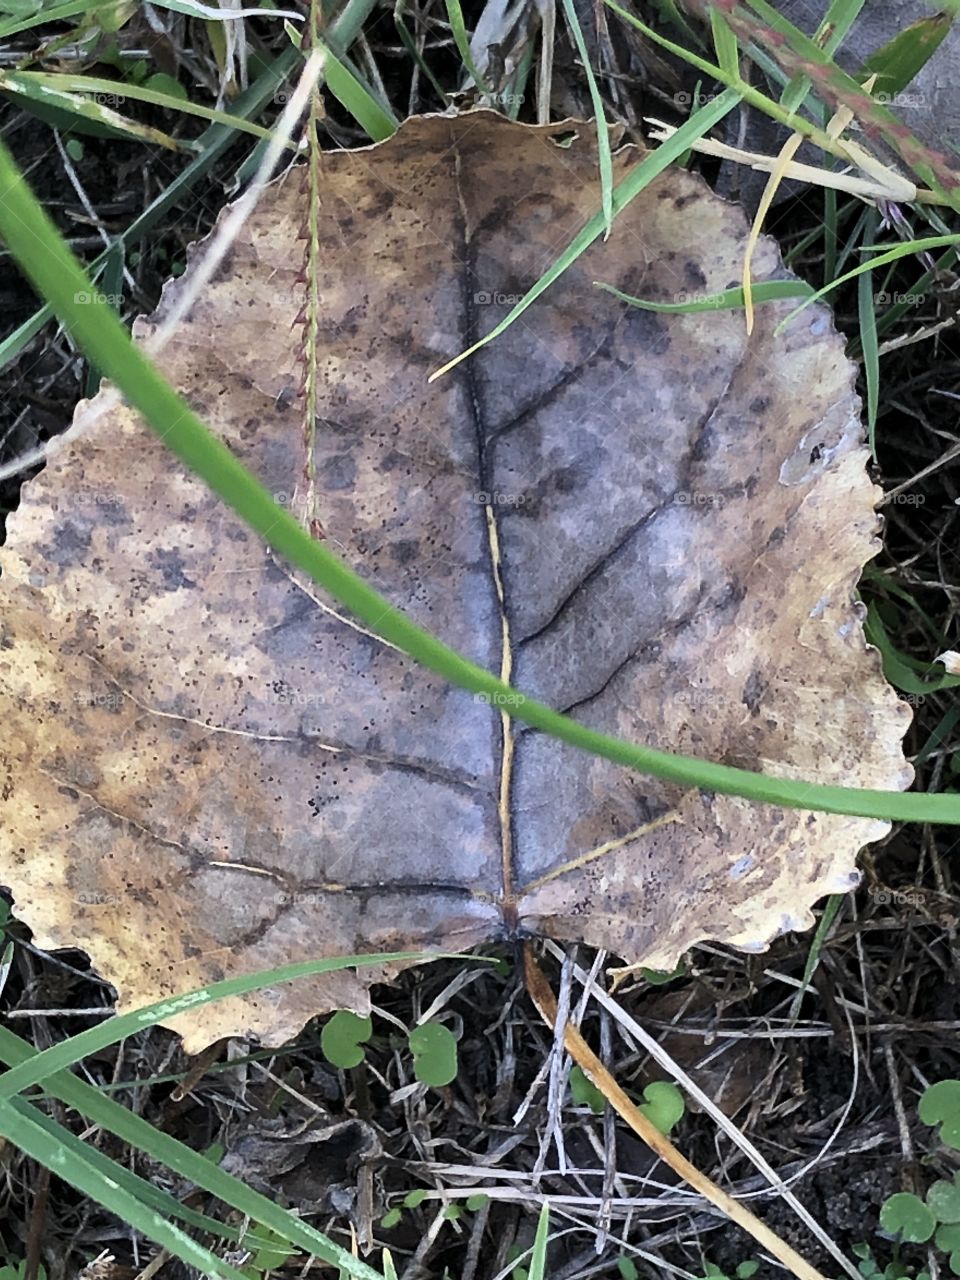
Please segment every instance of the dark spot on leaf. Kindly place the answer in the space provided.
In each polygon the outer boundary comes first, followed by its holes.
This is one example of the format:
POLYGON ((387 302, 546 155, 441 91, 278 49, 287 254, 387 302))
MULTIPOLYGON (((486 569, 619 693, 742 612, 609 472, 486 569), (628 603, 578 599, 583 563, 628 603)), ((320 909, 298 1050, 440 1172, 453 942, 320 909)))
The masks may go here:
POLYGON ((368 221, 379 221, 392 211, 394 200, 394 194, 388 190, 382 189, 373 195, 371 199, 363 206, 362 213, 364 218, 368 221))
POLYGON ((156 548, 148 557, 149 564, 161 573, 163 589, 170 591, 195 588, 196 584, 193 580, 186 576, 184 559, 178 548, 156 548))
POLYGON ((133 524, 133 520, 126 507, 118 501, 103 504, 99 509, 99 517, 103 524, 112 527, 129 526, 133 524))
POLYGON ((411 461, 410 456, 392 448, 382 455, 378 462, 378 470, 384 473, 389 473, 399 466, 410 466, 411 461))
POLYGON ((406 564, 416 559, 419 552, 419 542, 414 539, 402 539, 390 544, 390 553, 393 559, 401 565, 406 564))
POLYGON ((629 307, 624 322, 628 339, 634 341, 647 352, 654 355, 664 354, 670 349, 671 340, 668 326, 664 319, 655 313, 636 307, 629 307))
POLYGON ((755 667, 745 683, 742 693, 742 701, 748 708, 753 716, 758 716, 761 702, 766 693, 769 686, 762 676, 759 667, 755 667))
POLYGON ((90 526, 85 522, 81 524, 68 519, 56 529, 52 543, 44 546, 41 550, 48 560, 62 568, 68 568, 80 562, 88 551, 91 543, 92 535, 90 526))
POLYGON ((353 488, 356 482, 357 473, 356 460, 350 453, 335 455, 327 460, 324 466, 321 487, 329 491, 341 491, 353 488))

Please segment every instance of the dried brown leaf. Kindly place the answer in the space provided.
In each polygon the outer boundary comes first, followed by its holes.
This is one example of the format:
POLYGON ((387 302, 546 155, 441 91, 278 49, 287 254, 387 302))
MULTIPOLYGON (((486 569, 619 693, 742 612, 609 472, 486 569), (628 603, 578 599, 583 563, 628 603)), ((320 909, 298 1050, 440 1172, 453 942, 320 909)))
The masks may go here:
MULTIPOLYGON (((899 743, 909 717, 865 644, 853 589, 878 531, 851 369, 825 309, 809 309, 774 337, 789 303, 762 306, 749 341, 739 311, 665 316, 631 308, 592 285, 597 278, 649 299, 715 293, 739 281, 745 220, 685 171, 667 171, 509 332, 435 385, 426 376, 495 324, 600 205, 591 125, 566 147, 554 135, 484 113, 412 119, 386 145, 325 155, 316 479, 329 543, 398 606, 473 659, 592 727, 659 747, 818 782, 898 788, 911 780, 899 743)), ((605 946, 628 961, 664 968, 705 937, 757 949, 782 929, 807 927, 816 898, 852 885, 857 849, 887 829, 880 821, 779 810, 642 777, 522 728, 341 617, 316 587, 276 560, 124 407, 116 407, 26 486, 2 556, 2 806, 0 872, 42 946, 85 948, 127 1008, 219 978, 309 957, 413 947, 461 949, 520 930, 605 946)), ((268 190, 226 265, 164 353, 160 364, 238 457, 302 512, 306 445, 296 397, 304 199, 296 172, 268 190)), ((225 1034, 250 1033, 279 1044, 322 1009, 368 1007, 369 970, 302 981, 172 1019, 190 1052, 225 1034)), ((771 241, 759 243, 755 278, 784 274, 771 241)), ((183 285, 175 283, 140 337, 158 323, 183 285)), ((618 179, 637 158, 629 148, 615 158, 618 179)))

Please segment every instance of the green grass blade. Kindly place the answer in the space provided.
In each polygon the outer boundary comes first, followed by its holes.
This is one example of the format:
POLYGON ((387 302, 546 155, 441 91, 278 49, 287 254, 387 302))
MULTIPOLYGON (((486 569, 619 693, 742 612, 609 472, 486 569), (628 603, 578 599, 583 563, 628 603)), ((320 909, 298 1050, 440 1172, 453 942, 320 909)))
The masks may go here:
POLYGON ((838 248, 835 273, 844 271, 848 262, 854 260, 862 253, 869 252, 869 248, 865 243, 865 229, 870 207, 862 204, 858 201, 856 206, 858 211, 853 225, 838 248))
POLYGON ((868 607, 865 623, 865 633, 868 641, 880 651, 885 678, 895 687, 910 695, 928 695, 960 686, 960 677, 943 673, 940 664, 926 663, 899 652, 893 644, 876 604, 871 603, 868 607))
POLYGON ((518 67, 508 82, 510 92, 506 107, 506 114, 510 119, 517 120, 525 95, 525 90, 534 66, 535 56, 535 47, 531 44, 523 54, 518 67))
POLYGON ((718 64, 730 79, 738 79, 740 74, 739 61, 739 49, 737 37, 726 22, 717 8, 710 8, 711 31, 718 64))
MULTIPOLYGON (((831 58, 840 45, 864 6, 865 0, 832 0, 813 37, 814 41, 823 48, 826 55, 831 58)), ((781 97, 781 104, 791 111, 798 110, 803 104, 812 86, 809 77, 798 75, 791 78, 781 97)))
POLYGON ((667 20, 687 37, 691 45, 704 49, 704 42, 699 31, 690 25, 679 8, 675 0, 653 0, 655 7, 659 11, 661 18, 667 20))
MULTIPOLYGON (((146 1075, 97 1083, 97 1096, 105 1097, 141 1088, 149 1088, 165 1084, 181 1085, 190 1073, 185 1069, 163 1072, 151 1072, 146 1075)), ((277 1054, 276 1048, 264 1048, 240 1054, 235 1058, 210 1063, 205 1078, 213 1077, 236 1070, 253 1063, 266 1062, 277 1054)), ((307 1033, 299 1036, 284 1046, 284 1052, 294 1053, 303 1050, 310 1052, 316 1048, 318 1037, 307 1033)), ((36 1096, 41 1098, 48 1090, 45 1082, 36 1096)), ((0 1043, 0 1062, 6 1061, 0 1043)))
MULTIPOLYGON (((858 315, 861 347, 867 394, 866 400, 868 443, 872 458, 876 461, 876 429, 879 401, 879 350, 873 270, 867 270, 858 277, 858 315)), ((863 237, 872 243, 880 219, 876 208, 868 208, 863 237)))
MULTIPOLYGON (((778 9, 765 0, 746 0, 756 16, 750 20, 758 39, 763 38, 783 65, 802 63, 813 81, 820 96, 851 107, 864 125, 879 132, 907 166, 945 202, 955 209, 960 209, 960 192, 956 189, 954 176, 949 171, 945 157, 921 143, 897 117, 864 91, 856 79, 846 74, 818 44, 807 36, 778 9)), ((738 25, 731 16, 731 25, 738 25)))
POLYGON ((154 1209, 167 1218, 177 1219, 183 1223, 228 1241, 239 1241, 239 1231, 203 1214, 194 1211, 183 1205, 174 1197, 106 1155, 91 1143, 87 1143, 51 1117, 45 1114, 25 1099, 18 1097, 10 1100, 10 1104, 18 1114, 25 1116, 51 1136, 59 1146, 115 1182, 148 1207, 154 1209))
MULTIPOLYGON (((844 195, 843 202, 836 206, 836 217, 834 222, 827 218, 826 236, 824 236, 824 227, 817 223, 790 245, 783 255, 784 265, 793 269, 795 263, 807 261, 807 251, 819 240, 824 239, 827 246, 833 245, 835 255, 838 240, 833 238, 838 233, 841 226, 845 226, 853 215, 854 209, 862 209, 862 203, 844 195)), ((825 281, 831 279, 836 272, 835 267, 834 270, 822 272, 825 281)), ((829 250, 825 247, 824 254, 829 250)), ((824 188, 825 193, 830 189, 824 188)))
MULTIPOLYGON (((613 190, 613 211, 615 215, 628 205, 665 168, 735 106, 739 99, 734 90, 726 90, 714 101, 695 113, 665 142, 642 159, 613 190)), ((430 381, 435 380, 499 336, 581 256, 585 250, 604 232, 605 220, 602 212, 593 217, 536 283, 491 332, 431 376, 430 381)))
POLYGON ((818 966, 821 952, 828 933, 846 896, 838 894, 829 896, 820 916, 805 964, 801 986, 795 993, 788 1012, 788 1023, 793 1024, 799 1015, 803 999, 809 989, 812 977, 818 966))
MULTIPOLYGON (((879 569, 873 564, 868 564, 865 568, 862 579, 865 584, 869 584, 878 594, 891 597, 902 602, 909 613, 911 622, 921 625, 928 639, 929 645, 941 652, 950 647, 952 643, 952 639, 943 627, 934 620, 921 605, 911 591, 903 587, 889 576, 888 572, 879 569)), ((915 659, 908 660, 916 663, 916 670, 928 670, 930 665, 915 659)), ((947 625, 951 624, 950 614, 947 614, 947 625)))
MULTIPOLYGON (((103 96, 118 100, 131 99, 192 115, 259 138, 268 139, 272 138, 272 132, 239 116, 193 103, 189 100, 133 83, 83 75, 25 71, 6 74, 1 82, 14 89, 17 85, 35 86, 40 90, 47 89, 79 94, 103 96)), ((293 141, 286 144, 291 150, 298 150, 293 141)))
MULTIPOLYGON (((420 628, 338 558, 325 543, 313 539, 199 419, 132 340, 119 320, 106 306, 77 306, 73 295, 91 287, 82 268, 28 188, 4 145, 0 142, 0 231, 18 262, 68 326, 75 340, 142 414, 161 440, 280 555, 298 566, 380 636, 451 683, 488 698, 508 714, 589 753, 681 784, 788 807, 894 820, 960 824, 960 796, 838 787, 767 775, 637 745, 592 730, 512 688, 420 628)), ((650 165, 666 166, 669 142, 636 166, 616 190, 624 203, 654 176, 650 165)), ((737 95, 725 94, 672 136, 671 143, 680 150, 690 138, 683 132, 692 124, 701 131, 731 108, 737 95)), ((592 240, 603 230, 600 214, 589 224, 592 240)))
POLYGON ((36 104, 39 110, 53 107, 93 124, 102 126, 115 136, 120 135, 142 142, 155 144, 170 150, 179 150, 190 145, 158 129, 127 117, 107 104, 38 80, 39 73, 0 72, 0 89, 27 104, 36 104))
POLYGON ((602 99, 590 61, 590 57, 573 0, 563 0, 564 11, 584 69, 593 106, 597 135, 598 157, 601 185, 601 204, 605 227, 604 234, 607 238, 612 230, 613 210, 613 170, 609 130, 605 117, 602 99))
POLYGON ((775 332, 779 333, 798 315, 810 305, 840 286, 876 268, 933 248, 960 244, 960 235, 952 234, 923 238, 896 245, 889 249, 885 249, 881 246, 862 246, 861 252, 875 252, 876 256, 841 275, 810 294, 801 305, 793 310, 779 323, 775 332))
POLYGON ((549 1233, 549 1203, 545 1201, 540 1212, 529 1265, 528 1280, 543 1280, 546 1274, 547 1248, 549 1233))
MULTIPOLYGON (((198 154, 107 249, 93 261, 88 269, 93 273, 101 270, 113 246, 119 243, 128 248, 139 242, 174 205, 200 180, 235 139, 234 129, 224 124, 213 124, 193 144, 198 154)), ((298 50, 292 45, 284 49, 275 60, 265 61, 257 57, 251 59, 251 68, 261 65, 261 69, 253 84, 234 101, 233 118, 255 115, 274 99, 279 88, 302 59, 298 50)), ((338 50, 348 49, 360 32, 378 0, 348 0, 328 32, 328 42, 338 50)), ((23 351, 32 339, 53 316, 53 310, 47 303, 0 344, 0 371, 23 351)), ((89 0, 70 0, 73 12, 82 13, 91 7, 89 0)))
POLYGON ((824 211, 822 222, 823 236, 823 282, 831 281, 836 272, 838 241, 838 203, 836 190, 825 187, 823 191, 824 211))
POLYGON ((286 10, 275 7, 265 8, 255 4, 239 6, 236 10, 219 8, 213 3, 202 4, 197 0, 151 0, 156 6, 206 21, 225 22, 235 21, 239 18, 250 17, 270 18, 303 21, 303 15, 295 10, 286 10))
MULTIPOLYGON (((880 337, 891 328, 909 311, 916 305, 915 299, 925 296, 929 287, 938 285, 944 278, 945 274, 955 271, 958 261, 957 249, 949 249, 935 261, 935 269, 923 273, 903 294, 900 301, 896 301, 877 317, 877 332, 880 337)), ((857 355, 860 347, 855 338, 851 343, 849 350, 851 355, 857 355)))
MULTIPOLYGON (((114 241, 105 252, 105 262, 102 277, 102 295, 117 314, 121 314, 124 285, 124 246, 122 241, 114 241)), ((88 364, 85 382, 85 396, 90 399, 97 393, 101 380, 100 371, 88 364)))
POLYGON ((326 54, 324 73, 329 90, 353 117, 370 138, 377 142, 387 140, 396 130, 399 123, 390 109, 381 102, 346 63, 339 60, 330 47, 318 39, 316 43, 326 54))
POLYGON ((10 972, 15 952, 15 943, 11 940, 6 942, 0 960, 0 995, 4 991, 10 972))
POLYGON ((0 40, 38 26, 58 22, 95 10, 98 6, 98 0, 67 0, 62 4, 42 9, 26 17, 11 17, 0 23, 0 40))
POLYGON ((26 1154, 150 1239, 164 1247, 173 1255, 206 1275, 225 1280, 249 1280, 238 1269, 220 1259, 104 1173, 69 1146, 63 1145, 42 1126, 4 1099, 0 1104, 0 1134, 26 1154))
POLYGON ((821 43, 826 56, 832 58, 841 45, 865 6, 866 0, 831 0, 818 29, 817 36, 822 32, 828 33, 821 43))
POLYGON ((461 6, 459 0, 445 0, 448 17, 452 35, 462 62, 478 89, 484 94, 492 97, 494 92, 485 82, 474 61, 470 49, 469 41, 461 6))
POLYGON ((440 953, 398 952, 340 957, 300 962, 266 971, 231 978, 169 998, 112 1018, 101 1024, 58 1043, 6 1072, 0 1079, 0 1099, 9 1098, 83 1058, 163 1020, 189 1010, 194 1010, 214 1001, 289 982, 301 977, 336 971, 350 967, 362 967, 398 961, 423 961, 440 953))
POLYGON ((875 73, 878 77, 873 94, 882 101, 894 97, 908 86, 936 51, 949 32, 953 20, 950 14, 938 13, 920 19, 895 33, 888 42, 870 56, 864 64, 861 79, 875 73))
MULTIPOLYGON (((207 129, 194 144, 199 153, 164 189, 151 203, 88 267, 92 279, 97 279, 115 246, 131 247, 142 239, 165 213, 195 185, 235 139, 234 131, 227 126, 216 124, 207 129)), ((255 114, 274 98, 278 87, 301 58, 296 49, 288 47, 274 62, 268 63, 252 85, 234 102, 234 115, 255 114)), ((22 352, 33 338, 53 316, 53 308, 46 304, 24 322, 0 344, 0 371, 22 352)), ((374 0, 361 0, 366 4, 372 4, 374 0)))
MULTIPOLYGON (((637 298, 622 292, 610 284, 599 282, 593 282, 600 288, 612 294, 625 303, 653 312, 676 313, 684 314, 743 308, 744 299, 742 287, 734 287, 695 302, 662 303, 637 298)), ((755 304, 786 298, 799 296, 806 297, 813 293, 813 287, 801 280, 776 280, 755 284, 752 289, 752 296, 755 304)))
MULTIPOLYGON (((639 30, 648 38, 695 67, 712 79, 717 80, 735 90, 744 101, 795 131, 801 133, 825 152, 844 158, 841 149, 823 130, 804 118, 796 115, 738 76, 732 77, 722 68, 695 54, 691 50, 668 39, 623 8, 614 0, 603 0, 622 19, 639 30)), ((781 77, 785 82, 786 78, 781 72, 781 77)))
POLYGON ((416 63, 421 73, 432 87, 445 107, 449 106, 451 99, 436 77, 431 66, 418 47, 414 36, 404 20, 404 14, 406 10, 406 0, 396 0, 393 17, 398 34, 409 54, 416 63))
MULTIPOLYGON (((53 311, 49 305, 45 305, 20 325, 0 343, 0 371, 19 356, 37 334, 52 317, 53 311)), ((100 274, 91 267, 91 282, 95 282, 100 274)))
MULTIPOLYGON (((249 1219, 270 1229, 289 1243, 328 1262, 358 1280, 382 1280, 375 1271, 324 1235, 172 1136, 156 1128, 65 1069, 45 1079, 45 1090, 100 1126, 208 1192, 249 1219)), ((36 1057, 39 1051, 6 1029, 0 1027, 0 1061, 12 1067, 36 1057)), ((221 1235, 229 1232, 229 1228, 218 1226, 221 1235)))
POLYGON ((960 718, 960 707, 953 706, 943 715, 938 723, 930 733, 914 758, 914 765, 919 770, 932 753, 941 745, 949 741, 960 718))

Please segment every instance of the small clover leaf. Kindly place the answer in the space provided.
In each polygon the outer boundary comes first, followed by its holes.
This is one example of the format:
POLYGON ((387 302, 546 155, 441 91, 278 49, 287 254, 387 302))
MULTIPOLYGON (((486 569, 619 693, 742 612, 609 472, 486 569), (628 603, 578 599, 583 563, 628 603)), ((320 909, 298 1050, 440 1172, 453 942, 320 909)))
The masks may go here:
POLYGON ((685 1113, 685 1105, 683 1095, 674 1083, 664 1081, 656 1081, 647 1085, 642 1092, 646 1102, 638 1108, 653 1125, 664 1135, 668 1135, 685 1113))
POLYGON ((940 1180, 934 1183, 929 1189, 926 1196, 927 1205, 939 1223, 952 1224, 960 1224, 960 1174, 956 1174, 953 1181, 940 1180))
POLYGON ((936 1247, 948 1255, 948 1264, 952 1273, 960 1277, 960 1224, 946 1224, 939 1227, 936 1233, 935 1240, 936 1247))
POLYGON ((571 1093, 573 1100, 576 1104, 589 1106, 597 1115, 602 1114, 605 1106, 605 1100, 602 1093, 585 1074, 579 1066, 575 1065, 571 1070, 569 1080, 571 1093))
POLYGON ((880 1225, 883 1230, 903 1241, 914 1243, 924 1243, 932 1237, 936 1228, 936 1221, 932 1213, 919 1197, 911 1193, 898 1193, 891 1196, 884 1202, 880 1212, 880 1225))
POLYGON ((342 1010, 333 1014, 321 1031, 321 1050, 324 1056, 331 1065, 343 1069, 359 1066, 364 1060, 364 1050, 362 1046, 372 1036, 372 1018, 362 1017, 350 1011, 342 1010))
POLYGON ((428 1022, 417 1027, 410 1033, 408 1043, 414 1059, 414 1072, 418 1081, 434 1087, 444 1087, 455 1079, 458 1069, 457 1043, 453 1033, 443 1024, 428 1022))
POLYGON ((940 1139, 946 1145, 960 1151, 960 1080, 949 1079, 938 1082, 926 1089, 919 1102, 918 1109, 919 1117, 924 1124, 931 1126, 941 1124, 940 1139))
POLYGON ((875 1258, 869 1245, 865 1243, 852 1245, 852 1253, 861 1260, 856 1267, 865 1280, 874 1280, 881 1275, 875 1258))
POLYGON ((937 1248, 946 1253, 960 1253, 960 1224, 943 1224, 938 1227, 935 1236, 935 1244, 937 1248))

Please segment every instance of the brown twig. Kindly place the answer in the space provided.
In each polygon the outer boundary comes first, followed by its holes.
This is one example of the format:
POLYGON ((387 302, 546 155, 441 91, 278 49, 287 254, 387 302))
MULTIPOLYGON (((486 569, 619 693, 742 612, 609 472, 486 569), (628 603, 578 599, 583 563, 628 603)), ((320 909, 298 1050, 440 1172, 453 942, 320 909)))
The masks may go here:
POLYGON ((38 1174, 32 1208, 26 1249, 24 1270, 25 1280, 36 1280, 40 1272, 42 1257, 42 1243, 46 1218, 50 1184, 50 1172, 46 1167, 41 1167, 38 1174))
POLYGON ((183 1079, 171 1092, 171 1101, 178 1104, 186 1099, 210 1068, 222 1055, 227 1046, 227 1040, 221 1039, 210 1045, 191 1062, 183 1079))
MULTIPOLYGON (((567 1051, 616 1111, 662 1160, 690 1186, 718 1208, 731 1220, 741 1227, 800 1280, 824 1280, 823 1276, 745 1207, 724 1191, 685 1158, 673 1145, 646 1117, 627 1095, 583 1038, 579 1031, 568 1023, 564 1030, 564 1043, 567 1051)), ((524 946, 524 971, 527 990, 538 1011, 549 1027, 554 1028, 557 1012, 556 999, 537 961, 531 943, 524 946)))

